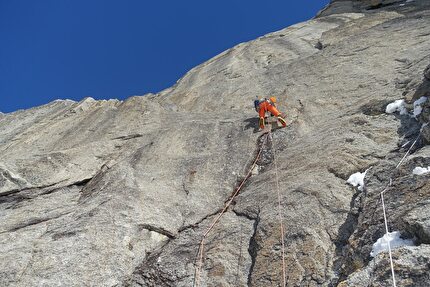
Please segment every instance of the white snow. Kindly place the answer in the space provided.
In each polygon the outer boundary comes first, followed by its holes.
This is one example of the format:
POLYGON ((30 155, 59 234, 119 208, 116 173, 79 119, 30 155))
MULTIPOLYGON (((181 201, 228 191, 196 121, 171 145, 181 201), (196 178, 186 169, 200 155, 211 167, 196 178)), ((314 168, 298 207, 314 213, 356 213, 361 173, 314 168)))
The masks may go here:
POLYGON ((421 114, 422 111, 422 107, 420 106, 414 106, 414 112, 413 110, 414 117, 416 117, 420 114, 421 114))
POLYGON ((389 114, 399 111, 401 115, 406 114, 407 114, 407 111, 405 107, 405 103, 404 100, 396 100, 396 101, 387 105, 386 109, 386 113, 390 113, 389 114))
POLYGON ((421 105, 427 101, 427 97, 421 97, 421 98, 417 100, 413 103, 414 109, 413 113, 414 117, 416 117, 421 114, 422 110, 422 106, 421 105))
POLYGON ((406 3, 409 3, 415 1, 413 0, 407 0, 406 3))
POLYGON ((364 178, 367 172, 367 169, 364 173, 358 172, 353 174, 348 178, 347 183, 351 184, 352 186, 357 187, 358 185, 358 189, 361 191, 363 190, 364 186, 364 178))
MULTIPOLYGON (((402 115, 408 114, 408 112, 405 106, 405 101, 403 100, 397 100, 392 103, 388 104, 386 108, 386 113, 391 114, 397 112, 399 112, 401 116, 402 115)), ((414 109, 412 115, 409 116, 417 118, 416 117, 421 114, 423 107, 422 109, 422 104, 423 104, 427 101, 427 97, 421 97, 420 99, 416 100, 413 104, 414 109)))
POLYGON ((413 174, 418 175, 422 175, 430 172, 430 166, 426 168, 420 167, 415 167, 413 171, 413 174))
POLYGON ((373 246, 372 250, 370 254, 373 258, 374 257, 380 253, 383 252, 388 251, 388 243, 389 243, 392 250, 399 247, 404 246, 414 246, 413 241, 409 239, 401 239, 400 236, 400 232, 398 231, 393 231, 395 232, 390 232, 377 240, 373 245, 373 246))

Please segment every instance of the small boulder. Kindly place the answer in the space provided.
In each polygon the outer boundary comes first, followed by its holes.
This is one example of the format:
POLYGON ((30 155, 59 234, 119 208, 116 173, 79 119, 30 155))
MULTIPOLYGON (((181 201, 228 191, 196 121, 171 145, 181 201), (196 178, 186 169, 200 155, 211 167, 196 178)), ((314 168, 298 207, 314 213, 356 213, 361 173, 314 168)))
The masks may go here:
POLYGON ((408 225, 407 226, 408 231, 415 236, 420 244, 430 244, 430 217, 428 211, 429 205, 424 205, 415 208, 408 213, 405 217, 405 221, 408 225))

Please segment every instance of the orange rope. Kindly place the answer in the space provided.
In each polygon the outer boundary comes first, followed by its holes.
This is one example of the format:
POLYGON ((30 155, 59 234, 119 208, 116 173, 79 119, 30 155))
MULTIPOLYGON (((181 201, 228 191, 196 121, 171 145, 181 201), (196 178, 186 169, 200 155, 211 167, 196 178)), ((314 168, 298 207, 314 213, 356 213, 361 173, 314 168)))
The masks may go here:
POLYGON ((267 140, 269 134, 266 135, 259 151, 255 159, 246 176, 233 194, 231 198, 209 227, 204 234, 200 244, 197 256, 198 261, 195 268, 195 277, 194 286, 199 287, 200 285, 201 270, 203 266, 204 249, 205 241, 206 237, 229 207, 235 198, 239 193, 241 189, 247 180, 250 176, 262 152, 264 146, 267 140))

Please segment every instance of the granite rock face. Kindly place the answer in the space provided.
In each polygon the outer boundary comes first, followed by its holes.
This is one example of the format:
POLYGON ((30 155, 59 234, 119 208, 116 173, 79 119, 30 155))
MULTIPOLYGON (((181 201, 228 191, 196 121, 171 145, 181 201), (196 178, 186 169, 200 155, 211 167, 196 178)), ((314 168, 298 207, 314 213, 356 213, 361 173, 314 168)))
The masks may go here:
POLYGON ((317 16, 325 16, 334 14, 338 14, 356 12, 372 13, 374 12, 378 13, 381 11, 389 11, 410 12, 423 9, 427 9, 429 4, 425 1, 419 0, 331 0, 329 5, 320 11, 317 16))
POLYGON ((428 212, 430 205, 429 174, 413 175, 414 167, 430 167, 429 130, 430 107, 428 102, 422 103, 422 113, 417 116, 384 113, 387 104, 403 98, 411 114, 415 101, 428 94, 428 68, 430 60, 430 3, 417 1, 334 1, 314 19, 236 46, 193 69, 172 87, 157 94, 132 97, 125 101, 98 101, 88 98, 78 102, 57 100, 44 106, 0 116, 0 286, 194 286, 198 277, 201 286, 282 286, 282 253, 278 193, 285 232, 284 237, 287 286, 390 286, 392 280, 387 252, 370 258, 371 245, 385 233, 379 194, 392 179, 385 198, 390 231, 400 231, 404 238, 413 239, 416 246, 393 249, 395 277, 401 286, 428 286, 430 223, 428 212), (258 120, 251 104, 255 97, 276 96, 289 124, 286 129, 277 129, 266 139, 257 128, 258 120), (242 180, 247 176, 260 148, 262 152, 256 167, 227 211, 207 236, 201 272, 195 273, 196 257, 204 234, 242 180), (366 171, 365 188, 360 190, 345 183, 351 174, 366 171), (395 167, 410 148, 411 155, 395 167))

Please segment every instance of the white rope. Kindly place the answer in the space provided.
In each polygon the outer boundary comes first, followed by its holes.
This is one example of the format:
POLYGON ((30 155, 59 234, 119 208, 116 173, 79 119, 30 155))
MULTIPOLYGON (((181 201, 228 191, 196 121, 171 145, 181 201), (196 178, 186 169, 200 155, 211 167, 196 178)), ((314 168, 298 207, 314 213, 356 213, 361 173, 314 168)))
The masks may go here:
POLYGON ((272 149, 274 161, 275 169, 275 175, 276 185, 278 200, 278 212, 280 224, 280 228, 281 236, 280 236, 282 247, 282 275, 283 285, 281 286, 286 286, 286 274, 285 253, 284 232, 283 220, 281 203, 280 188, 279 183, 278 168, 276 158, 276 151, 274 141, 272 135, 271 130, 270 128, 269 134, 270 139, 272 143, 272 149))
POLYGON ((420 136, 419 134, 418 136, 415 140, 411 146, 408 150, 407 152, 398 164, 395 169, 397 169, 403 162, 409 154, 411 150, 414 146, 418 140, 420 136))
MULTIPOLYGON (((387 237, 388 248, 392 277, 393 282, 393 286, 396 287, 395 275, 394 271, 394 267, 392 257, 391 246, 389 238, 389 232, 388 228, 386 212, 384 200, 384 194, 388 187, 388 186, 380 193, 381 197, 383 211, 385 228, 387 237)), ((389 186, 391 186, 392 182, 391 177, 390 180, 389 186)))
MULTIPOLYGON (((394 266, 392 256, 391 245, 389 239, 389 233, 388 224, 385 205, 384 198, 384 194, 391 185, 392 187, 392 178, 389 178, 389 183, 381 193, 380 193, 382 205, 384 219, 384 223, 387 237, 387 242, 389 254, 390 263, 391 271, 392 275, 393 287, 396 287, 396 282, 395 277, 394 266)), ((403 157, 399 162, 395 168, 396 169, 398 169, 410 153, 410 152, 417 142, 420 136, 419 134, 418 136, 408 150, 403 157)))

